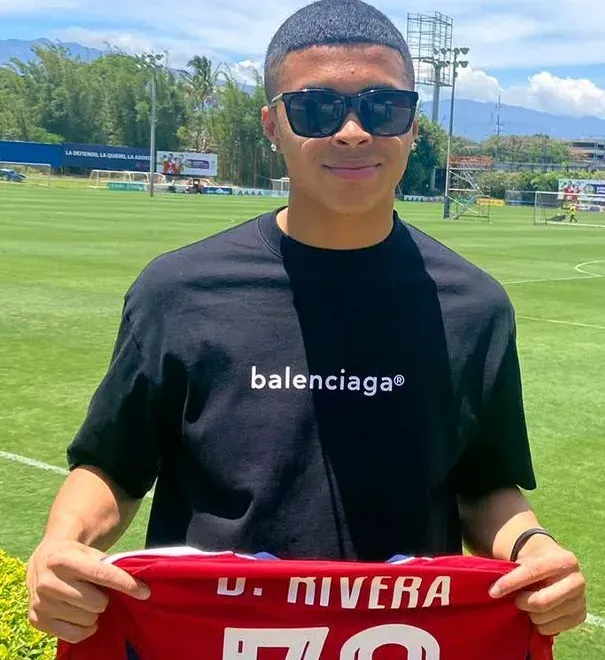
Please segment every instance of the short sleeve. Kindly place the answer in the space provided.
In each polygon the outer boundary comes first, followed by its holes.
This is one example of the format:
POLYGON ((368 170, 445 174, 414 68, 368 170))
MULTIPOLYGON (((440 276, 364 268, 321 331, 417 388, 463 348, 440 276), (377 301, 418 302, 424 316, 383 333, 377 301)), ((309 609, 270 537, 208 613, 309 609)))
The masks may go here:
POLYGON ((494 342, 496 347, 501 343, 502 349, 496 349, 488 355, 486 368, 488 387, 484 404, 479 415, 476 434, 470 440, 455 469, 455 478, 458 494, 469 497, 480 497, 501 488, 518 486, 529 491, 536 487, 524 410, 520 367, 519 363, 514 320, 512 320, 505 337, 494 342), (489 377, 490 370, 494 372, 494 378, 489 377))
POLYGON ((66 452, 70 469, 85 465, 97 467, 103 471, 133 498, 140 499, 151 489, 157 475, 162 454, 162 438, 166 428, 166 420, 160 417, 162 409, 161 383, 150 375, 153 370, 148 355, 149 349, 140 347, 128 315, 124 310, 108 370, 93 396, 83 423, 66 452))

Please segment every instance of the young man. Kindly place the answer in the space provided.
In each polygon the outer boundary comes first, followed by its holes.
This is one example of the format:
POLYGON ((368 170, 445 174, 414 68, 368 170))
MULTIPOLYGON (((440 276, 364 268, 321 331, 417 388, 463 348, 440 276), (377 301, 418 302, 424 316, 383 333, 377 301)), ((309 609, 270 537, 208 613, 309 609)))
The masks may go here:
POLYGON ((277 31, 266 56, 266 84, 269 102, 261 117, 266 135, 285 158, 291 180, 289 207, 156 259, 128 291, 113 359, 68 454, 72 470, 52 509, 45 537, 29 562, 30 619, 36 627, 73 642, 91 636, 107 600, 103 586, 146 599, 146 587, 101 559, 131 521, 142 498, 158 478, 147 538, 148 546, 190 545, 212 550, 267 551, 283 558, 335 558, 382 561, 395 554, 436 555, 461 552, 463 536, 477 554, 508 559, 518 539, 520 566, 499 582, 492 596, 519 591, 518 603, 548 635, 577 626, 585 617, 584 583, 576 558, 545 534, 518 487, 535 487, 523 413, 513 311, 504 289, 479 269, 394 215, 394 194, 417 134, 413 68, 404 38, 384 15, 359 0, 323 0, 298 11, 277 31))

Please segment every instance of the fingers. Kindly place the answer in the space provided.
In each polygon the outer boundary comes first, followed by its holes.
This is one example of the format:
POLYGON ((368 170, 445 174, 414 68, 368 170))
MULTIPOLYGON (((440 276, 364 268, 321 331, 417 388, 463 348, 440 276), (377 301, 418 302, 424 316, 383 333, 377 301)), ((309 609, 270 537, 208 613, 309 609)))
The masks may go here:
POLYGON ((48 568, 64 581, 68 581, 76 578, 80 581, 87 582, 123 593, 137 599, 144 600, 150 597, 150 591, 147 586, 130 575, 126 572, 111 564, 103 562, 84 553, 66 553, 48 557, 47 564, 48 568))
POLYGON ((30 618, 30 623, 37 629, 52 636, 71 643, 76 644, 81 642, 95 634, 98 629, 97 625, 89 627, 85 627, 54 619, 48 619, 30 618))
POLYGON ((559 551, 546 554, 520 565, 495 583, 490 590, 490 596, 494 598, 500 598, 529 586, 550 578, 566 575, 579 570, 578 561, 572 553, 565 551, 559 551))
POLYGON ((578 626, 584 622, 586 618, 586 609, 584 608, 578 611, 541 624, 537 624, 537 629, 540 634, 548 636, 557 635, 561 633, 572 629, 578 626))
POLYGON ((581 596, 561 603, 555 608, 548 611, 530 613, 531 620, 538 626, 544 625, 556 620, 567 617, 578 617, 583 621, 586 617, 586 612, 585 599, 581 596))
POLYGON ((57 600, 68 603, 73 606, 87 611, 92 613, 99 614, 105 611, 109 600, 107 595, 100 589, 90 584, 77 580, 70 583, 60 580, 55 574, 50 573, 39 580, 37 587, 37 595, 42 600, 57 600))
POLYGON ((73 625, 85 628, 93 628, 97 623, 99 615, 95 613, 76 607, 68 603, 59 601, 47 600, 40 604, 37 609, 37 616, 41 619, 56 620, 73 625))
POLYGON ((51 547, 40 545, 28 564, 27 582, 30 599, 29 617, 31 624, 39 630, 73 643, 84 640, 97 632, 97 618, 108 606, 109 596, 102 588, 115 590, 138 599, 147 599, 150 594, 149 588, 119 568, 103 561, 105 554, 77 543, 61 543, 51 547))
POLYGON ((585 585, 585 581, 582 575, 576 572, 569 575, 551 585, 537 591, 520 593, 515 602, 519 608, 530 613, 552 612, 568 601, 574 601, 578 599, 584 599, 585 585))

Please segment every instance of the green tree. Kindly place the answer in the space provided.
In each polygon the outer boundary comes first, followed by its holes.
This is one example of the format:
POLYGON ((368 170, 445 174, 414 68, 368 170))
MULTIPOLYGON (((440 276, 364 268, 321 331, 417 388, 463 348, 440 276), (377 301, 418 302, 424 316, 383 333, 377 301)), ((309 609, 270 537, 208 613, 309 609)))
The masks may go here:
POLYGON ((559 164, 569 162, 573 159, 568 145, 545 134, 540 134, 532 136, 494 136, 480 144, 482 154, 491 156, 500 161, 505 161, 540 164, 559 164))
POLYGON ((416 150, 411 153, 406 172, 402 181, 403 194, 431 195, 436 192, 431 190, 431 177, 434 169, 444 167, 446 162, 448 137, 446 132, 438 125, 434 123, 426 115, 418 114, 419 133, 416 150))
POLYGON ((209 139, 208 126, 208 108, 216 99, 216 92, 220 76, 224 73, 222 67, 215 68, 208 58, 196 55, 187 64, 188 70, 182 72, 182 85, 186 106, 184 123, 179 129, 179 139, 183 148, 198 152, 207 151, 209 139))
POLYGON ((224 84, 217 88, 216 103, 208 112, 208 129, 211 148, 219 155, 219 174, 221 179, 238 185, 258 187, 270 187, 269 179, 282 177, 285 173, 285 167, 281 156, 272 152, 269 144, 263 134, 261 122, 261 111, 266 102, 262 82, 259 75, 251 93, 244 91, 233 78, 227 78, 224 84))

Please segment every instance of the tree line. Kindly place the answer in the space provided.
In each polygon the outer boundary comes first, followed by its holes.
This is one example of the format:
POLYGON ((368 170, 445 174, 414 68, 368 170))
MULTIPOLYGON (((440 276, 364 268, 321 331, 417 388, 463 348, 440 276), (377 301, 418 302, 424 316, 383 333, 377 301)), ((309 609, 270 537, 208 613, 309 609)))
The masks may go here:
MULTIPOLYGON (((34 45, 35 58, 28 62, 14 59, 0 69, 0 139, 35 141, 56 143, 68 142, 149 147, 151 108, 149 87, 151 74, 146 56, 130 55, 115 49, 89 63, 73 57, 62 45, 34 45)), ((218 153, 219 159, 219 178, 223 181, 250 187, 269 187, 269 179, 286 175, 283 159, 272 151, 262 132, 260 114, 266 100, 260 75, 252 87, 245 89, 235 81, 227 67, 214 65, 207 57, 194 56, 182 71, 164 66, 155 68, 157 96, 157 149, 218 153)), ((483 155, 520 162, 565 163, 572 157, 565 145, 544 135, 530 138, 491 138, 479 144, 456 137, 453 144, 454 154, 483 155)), ((447 133, 420 112, 419 117, 420 135, 416 151, 411 154, 408 170, 400 187, 401 192, 412 194, 438 194, 431 187, 431 176, 435 168, 445 168, 447 149, 447 133)))

